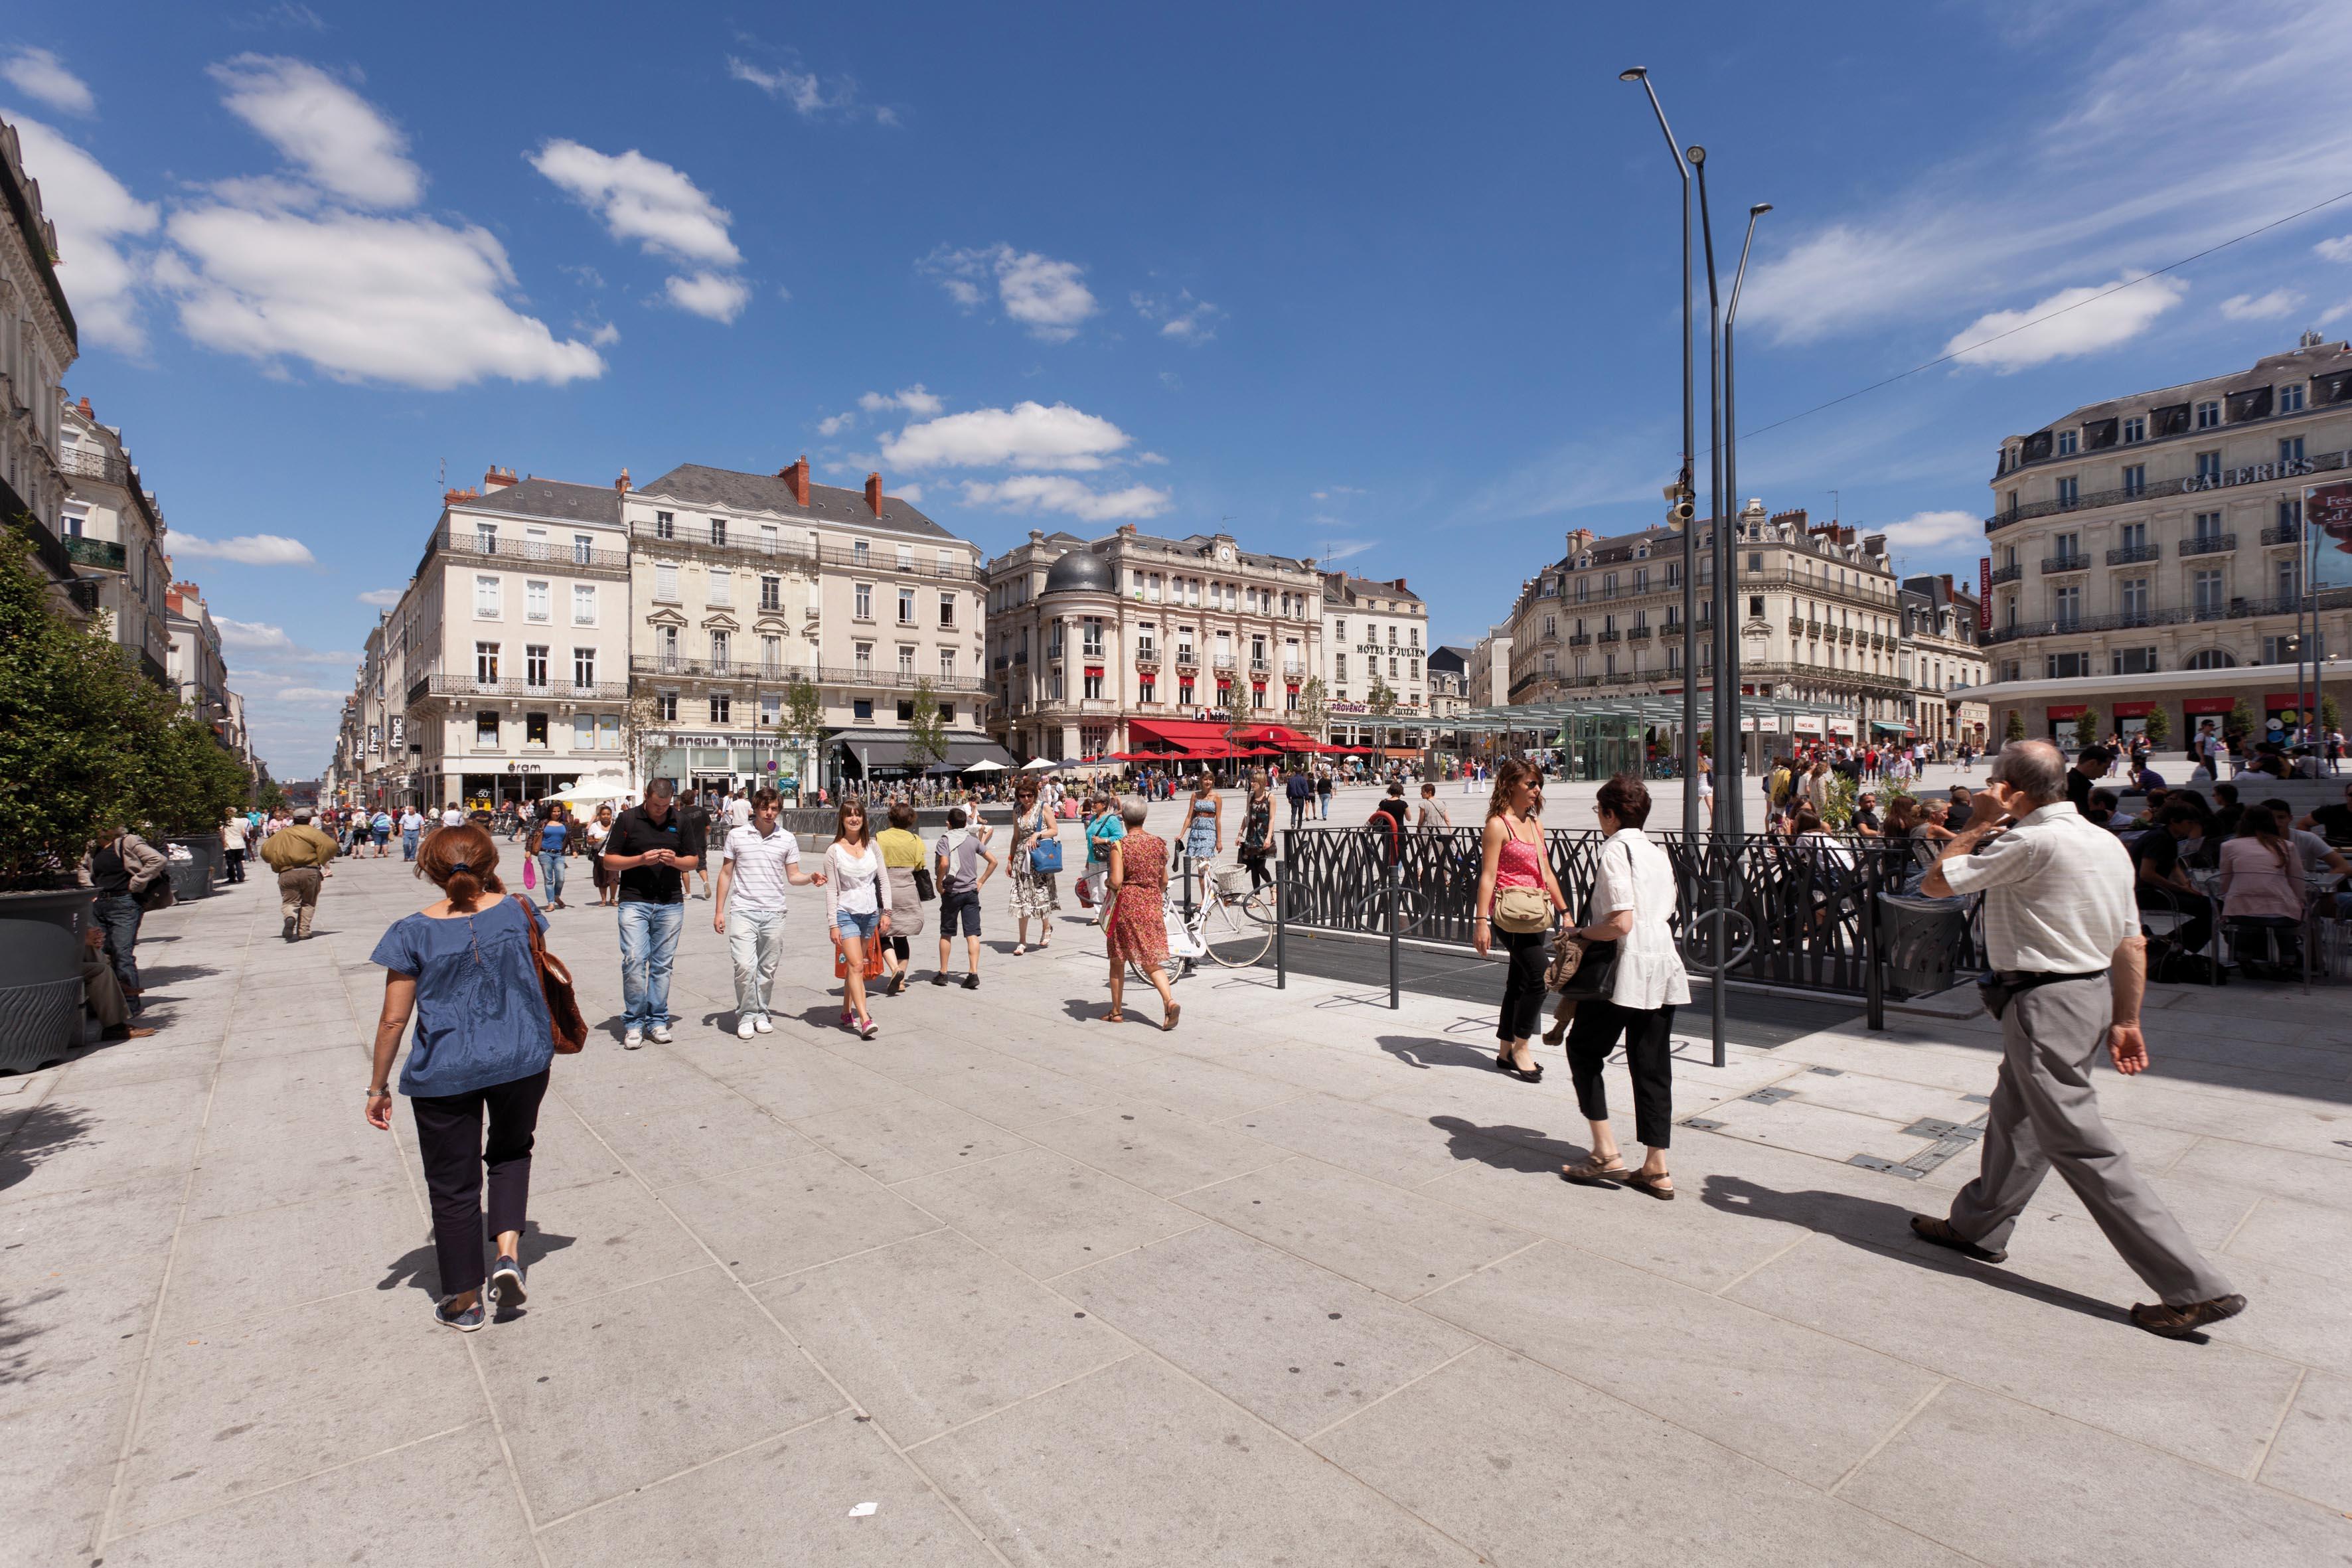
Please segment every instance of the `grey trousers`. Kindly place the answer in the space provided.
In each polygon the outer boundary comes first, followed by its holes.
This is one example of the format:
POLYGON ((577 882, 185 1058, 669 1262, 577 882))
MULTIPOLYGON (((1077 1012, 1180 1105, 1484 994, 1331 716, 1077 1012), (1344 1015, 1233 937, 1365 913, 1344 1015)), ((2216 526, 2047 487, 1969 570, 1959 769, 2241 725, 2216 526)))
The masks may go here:
POLYGON ((1961 1237, 1987 1248, 2002 1249, 2045 1174, 2054 1166, 2125 1261, 2167 1305, 2186 1305, 2231 1294, 2231 1286, 2193 1245, 2174 1215, 2140 1176, 2101 1115, 2089 1075, 2113 1016, 2110 982, 2105 977, 2051 984, 2017 994, 2003 1017, 2004 1053, 1990 1110, 1979 1174, 1954 1198, 1948 1222, 1961 1237))

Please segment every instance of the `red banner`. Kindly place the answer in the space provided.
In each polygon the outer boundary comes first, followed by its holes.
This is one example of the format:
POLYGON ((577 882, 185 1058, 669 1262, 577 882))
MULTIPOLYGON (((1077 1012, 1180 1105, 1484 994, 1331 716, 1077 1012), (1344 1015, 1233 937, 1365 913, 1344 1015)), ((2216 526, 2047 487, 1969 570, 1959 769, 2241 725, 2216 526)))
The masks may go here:
POLYGON ((2146 718, 2158 705, 2154 700, 2117 701, 2113 706, 2114 716, 2118 720, 2136 717, 2146 718))
POLYGON ((2087 704, 2053 704, 2047 708, 2047 718, 2053 721, 2063 721, 2078 719, 2087 711, 2087 704))
POLYGON ((1990 557, 1986 556, 1979 559, 1979 630, 1990 630, 1992 624, 1990 581, 1991 570, 1990 557))
POLYGON ((2311 489, 2305 492, 2305 514, 2307 524, 2325 531, 2339 545, 2352 540, 2352 483, 2337 483, 2311 489))
POLYGON ((2186 698, 2183 702, 2184 713, 2189 715, 2227 715, 2233 708, 2235 700, 2228 697, 2186 698))

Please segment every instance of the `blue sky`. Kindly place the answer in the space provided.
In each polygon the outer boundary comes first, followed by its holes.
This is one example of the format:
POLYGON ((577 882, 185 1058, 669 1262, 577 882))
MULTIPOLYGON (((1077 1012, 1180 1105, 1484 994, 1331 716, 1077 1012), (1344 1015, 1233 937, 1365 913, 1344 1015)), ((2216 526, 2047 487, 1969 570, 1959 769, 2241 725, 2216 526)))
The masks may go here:
MULTIPOLYGON (((1475 637, 1575 526, 1612 532, 1656 520, 1678 443, 1675 181, 1646 100, 1617 70, 1649 65, 1681 141, 1707 144, 1725 285, 1748 205, 1769 200, 1742 320, 1741 426, 1752 431, 2352 187, 2352 142, 2313 90, 2352 67, 2352 7, 2313 0, 2011 6, 1979 3, 1755 6, 1454 8, 1198 5, 1177 14, 1060 5, 830 10, 271 5, 51 10, 0 39, 0 99, 56 220, 84 350, 68 385, 124 432, 174 531, 176 570, 205 585, 265 754, 283 777, 316 773, 377 596, 405 582, 449 482, 475 483, 487 465, 598 483, 687 461, 773 470, 804 451, 837 484, 880 467, 891 489, 994 550, 1033 528, 1228 530, 1249 544, 1410 579, 1443 642, 1475 637)), ((2352 316, 2352 200, 1742 445, 1742 492, 1891 532, 1906 568, 1973 573, 1995 446, 2081 402, 2220 372, 2352 316)))

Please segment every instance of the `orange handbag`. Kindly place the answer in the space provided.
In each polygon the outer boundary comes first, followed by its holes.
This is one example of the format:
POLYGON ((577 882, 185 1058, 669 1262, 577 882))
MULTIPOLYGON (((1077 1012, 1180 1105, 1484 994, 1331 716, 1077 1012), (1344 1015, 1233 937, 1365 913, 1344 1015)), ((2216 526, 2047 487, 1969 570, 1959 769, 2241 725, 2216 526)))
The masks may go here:
MULTIPOLYGON (((864 975, 868 981, 880 976, 884 972, 883 945, 887 939, 877 934, 866 940, 864 975)), ((837 940, 835 944, 834 976, 837 979, 845 979, 847 973, 845 947, 837 940)))

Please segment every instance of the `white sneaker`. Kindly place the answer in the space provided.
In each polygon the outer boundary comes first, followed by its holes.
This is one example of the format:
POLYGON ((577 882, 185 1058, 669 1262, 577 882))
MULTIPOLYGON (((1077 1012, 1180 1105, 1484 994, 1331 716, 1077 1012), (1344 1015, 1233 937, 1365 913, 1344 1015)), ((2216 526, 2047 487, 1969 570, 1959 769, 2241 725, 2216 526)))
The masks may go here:
POLYGON ((665 1044, 672 1044, 672 1037, 668 1026, 665 1023, 657 1023, 649 1026, 646 1032, 647 1037, 655 1043, 665 1044))
POLYGON ((625 1030, 623 1041, 623 1048, 633 1050, 640 1048, 644 1042, 644 1034, 637 1028, 632 1027, 625 1030))
POLYGON ((773 1033, 773 1026, 772 1021, 766 1015, 761 1015, 753 1020, 753 1026, 757 1033, 762 1035, 773 1033))
POLYGON ((756 1025, 751 1016, 747 1016, 740 1020, 736 1033, 738 1039, 748 1040, 752 1038, 756 1032, 756 1025))

